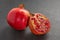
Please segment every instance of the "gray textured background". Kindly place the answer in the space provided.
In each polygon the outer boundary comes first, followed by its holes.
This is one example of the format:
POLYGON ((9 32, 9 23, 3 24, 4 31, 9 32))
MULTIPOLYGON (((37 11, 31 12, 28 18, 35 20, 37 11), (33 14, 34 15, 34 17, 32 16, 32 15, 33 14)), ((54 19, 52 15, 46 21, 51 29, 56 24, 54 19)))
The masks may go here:
POLYGON ((60 40, 60 0, 0 0, 0 40, 60 40), (38 12, 39 12, 47 16, 50 20, 51 24, 51 28, 50 32, 46 35, 42 36, 36 36, 32 34, 28 27, 27 28, 25 31, 18 31, 14 30, 7 24, 6 19, 7 14, 9 11, 10 10, 15 7, 17 7, 20 3, 24 3, 25 4, 25 8, 29 10, 29 11, 33 13, 38 12))

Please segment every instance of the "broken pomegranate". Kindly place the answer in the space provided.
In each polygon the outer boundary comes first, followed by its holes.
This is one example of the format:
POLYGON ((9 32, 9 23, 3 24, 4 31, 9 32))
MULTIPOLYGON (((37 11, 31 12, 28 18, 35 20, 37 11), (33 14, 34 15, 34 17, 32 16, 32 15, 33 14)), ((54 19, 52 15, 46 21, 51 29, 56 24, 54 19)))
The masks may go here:
POLYGON ((50 29, 50 23, 48 18, 42 14, 40 13, 34 13, 34 14, 30 16, 29 23, 29 27, 32 33, 36 35, 42 35, 48 33, 50 29))

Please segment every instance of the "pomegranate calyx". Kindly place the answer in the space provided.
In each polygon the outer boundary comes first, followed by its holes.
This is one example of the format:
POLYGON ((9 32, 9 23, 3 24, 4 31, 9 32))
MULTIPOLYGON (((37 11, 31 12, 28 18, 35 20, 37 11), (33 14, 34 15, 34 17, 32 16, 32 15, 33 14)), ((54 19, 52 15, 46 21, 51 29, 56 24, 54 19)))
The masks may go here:
POLYGON ((24 9, 24 4, 20 4, 19 7, 19 8, 24 9))

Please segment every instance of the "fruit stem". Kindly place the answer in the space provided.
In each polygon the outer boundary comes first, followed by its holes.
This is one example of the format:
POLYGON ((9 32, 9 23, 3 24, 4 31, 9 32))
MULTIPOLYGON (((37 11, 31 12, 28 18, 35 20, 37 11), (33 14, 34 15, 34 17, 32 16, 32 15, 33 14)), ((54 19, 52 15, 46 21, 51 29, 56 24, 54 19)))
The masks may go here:
POLYGON ((20 4, 19 7, 19 8, 24 9, 24 4, 20 4))

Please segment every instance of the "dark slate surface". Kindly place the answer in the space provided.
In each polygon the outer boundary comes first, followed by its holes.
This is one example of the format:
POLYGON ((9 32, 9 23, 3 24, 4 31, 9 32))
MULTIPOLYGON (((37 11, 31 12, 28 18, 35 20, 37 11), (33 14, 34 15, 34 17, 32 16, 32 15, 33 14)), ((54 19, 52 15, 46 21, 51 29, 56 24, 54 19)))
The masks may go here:
POLYGON ((0 40, 60 40, 60 0, 0 0, 0 40), (18 6, 20 3, 24 3, 25 4, 25 8, 29 10, 29 11, 33 13, 38 12, 39 12, 45 15, 50 19, 51 25, 51 29, 49 33, 43 36, 36 36, 32 34, 28 27, 27 28, 25 31, 18 31, 14 30, 7 24, 6 19, 7 14, 9 11, 11 9, 18 6))

